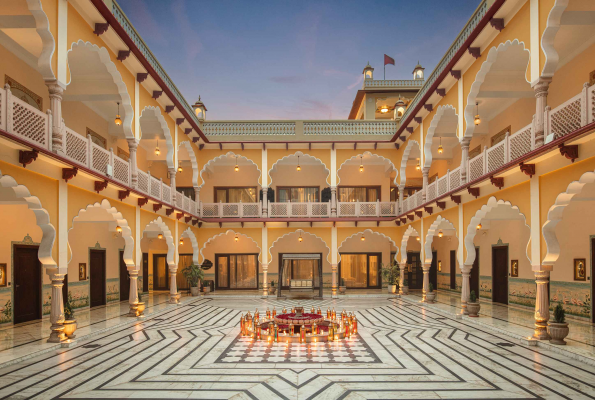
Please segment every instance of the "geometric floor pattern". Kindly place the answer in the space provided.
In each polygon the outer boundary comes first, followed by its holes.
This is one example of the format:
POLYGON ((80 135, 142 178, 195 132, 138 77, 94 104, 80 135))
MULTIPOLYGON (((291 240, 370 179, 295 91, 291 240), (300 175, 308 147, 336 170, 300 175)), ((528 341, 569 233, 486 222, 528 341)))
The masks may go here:
POLYGON ((522 345, 508 337, 484 330, 468 321, 454 319, 397 299, 355 299, 302 302, 306 309, 312 305, 357 313, 359 337, 338 349, 340 360, 321 355, 326 349, 297 348, 277 354, 251 346, 239 338, 239 316, 249 310, 295 306, 297 301, 213 299, 200 298, 127 328, 109 332, 81 343, 75 347, 43 355, 0 370, 0 398, 25 399, 90 398, 319 399, 593 399, 595 395, 595 368, 558 354, 522 345), (315 356, 302 361, 303 355, 315 352, 315 356), (361 354, 362 359, 353 361, 353 353, 361 354))

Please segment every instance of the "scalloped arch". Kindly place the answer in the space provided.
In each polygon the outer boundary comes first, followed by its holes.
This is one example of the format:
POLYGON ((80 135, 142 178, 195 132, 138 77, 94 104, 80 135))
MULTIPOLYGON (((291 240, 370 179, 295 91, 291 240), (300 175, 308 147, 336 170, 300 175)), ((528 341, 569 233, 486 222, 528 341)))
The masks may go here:
MULTIPOLYGON (((68 234, 74 227, 74 223, 79 219, 83 219, 87 213, 92 209, 103 209, 112 219, 116 224, 122 228, 122 237, 125 242, 123 259, 128 269, 132 267, 138 270, 140 268, 135 265, 133 259, 134 239, 132 238, 131 229, 127 221, 117 209, 111 206, 110 202, 106 199, 102 199, 101 203, 97 202, 86 206, 86 208, 80 209, 76 216, 73 217, 71 226, 68 231, 68 234)), ((72 252, 69 242, 68 245, 70 252, 70 258, 68 262, 69 264, 72 259, 72 252)), ((106 222, 102 220, 96 222, 106 222)))
MULTIPOLYGON (((175 168, 174 159, 174 146, 172 137, 171 132, 159 107, 147 106, 141 111, 139 119, 139 126, 142 122, 143 117, 145 113, 148 115, 150 114, 158 120, 162 130, 164 136, 166 141, 167 152, 166 157, 166 161, 168 168, 175 168)), ((142 127, 141 130, 141 138, 138 140, 142 140, 142 127)))
MULTIPOLYGON (((431 149, 433 142, 433 138, 436 130, 440 123, 442 119, 450 114, 458 117, 456 110, 454 106, 450 105, 444 105, 438 107, 436 113, 432 119, 424 143, 424 167, 430 168, 433 160, 433 157, 431 149)), ((457 119, 457 127, 458 125, 458 118, 457 119)))
POLYGON ((330 262, 329 260, 330 252, 331 252, 330 248, 324 240, 320 237, 312 233, 305 231, 301 229, 297 229, 297 230, 285 234, 280 237, 279 237, 273 242, 268 250, 269 252, 269 260, 272 260, 272 249, 275 247, 276 243, 283 239, 283 238, 301 233, 302 235, 306 235, 311 236, 321 241, 329 251, 327 255, 327 262, 331 263, 330 262))
POLYGON ((542 35, 541 42, 541 47, 545 56, 545 62, 541 74, 542 76, 552 78, 558 66, 559 60, 559 55, 554 45, 556 36, 561 26, 561 18, 569 3, 569 0, 556 0, 548 15, 546 26, 542 35))
MULTIPOLYGON (((499 206, 506 206, 513 210, 516 210, 521 217, 525 225, 530 229, 526 222, 526 217, 519 210, 518 206, 513 206, 510 202, 502 200, 498 200, 493 196, 488 199, 487 204, 483 205, 470 220, 464 240, 465 247, 467 251, 467 257, 464 263, 466 265, 471 266, 475 260, 476 256, 475 247, 473 242, 477 232, 476 226, 485 218, 489 220, 487 217, 493 209, 499 206)), ((530 237, 526 247, 526 257, 531 262, 529 254, 529 245, 531 240, 530 237)))
POLYGON ((475 114, 474 112, 477 96, 484 81, 492 66, 498 57, 498 54, 507 50, 512 46, 522 46, 523 50, 527 53, 527 65, 525 69, 525 81, 529 66, 530 56, 530 51, 525 48, 525 43, 515 38, 512 42, 508 39, 505 43, 501 43, 496 47, 492 47, 489 51, 486 60, 482 64, 480 69, 477 74, 474 82, 472 83, 470 91, 464 111, 464 116, 466 128, 464 133, 463 138, 472 138, 475 128, 474 120, 475 114))
POLYGON ((37 70, 41 73, 44 80, 49 81, 56 79, 55 75, 52 68, 52 59, 55 49, 55 41, 50 29, 49 20, 42 7, 41 0, 27 0, 27 5, 29 10, 34 18, 36 27, 36 31, 40 37, 42 42, 42 50, 38 59, 37 70))
POLYGON ((578 181, 574 181, 569 184, 565 192, 558 194, 554 204, 548 209, 547 219, 542 228, 542 232, 546 245, 546 255, 542 263, 545 266, 549 266, 551 270, 560 256, 560 245, 555 230, 557 225, 563 218, 563 214, 566 208, 573 200, 576 195, 580 194, 586 185, 595 183, 595 172, 590 171, 583 174, 578 181))
POLYGON ((400 248, 401 256, 401 265, 405 265, 407 262, 407 254, 406 250, 407 246, 407 243, 410 237, 413 237, 420 236, 418 232, 414 229, 412 225, 409 225, 405 232, 401 242, 401 250, 400 248))
POLYGON ((259 182, 262 176, 262 172, 256 163, 250 159, 244 156, 235 153, 230 150, 228 153, 221 155, 210 160, 206 163, 200 171, 201 184, 198 187, 199 189, 203 187, 205 183, 205 179, 203 176, 203 174, 208 168, 219 160, 222 160, 229 157, 237 157, 248 161, 256 167, 260 174, 259 182))
POLYGON ((230 229, 226 231, 213 236, 206 241, 200 251, 201 262, 204 262, 205 258, 203 252, 210 243, 214 242, 218 238, 224 236, 231 235, 235 236, 236 235, 244 237, 252 241, 256 246, 259 250, 259 254, 258 259, 260 262, 262 249, 258 244, 253 238, 245 234, 230 229))
POLYGON ((349 240, 364 234, 374 235, 379 236, 388 240, 397 250, 396 252, 394 261, 398 261, 397 258, 398 252, 399 254, 399 249, 396 244, 394 240, 390 237, 380 232, 376 232, 371 230, 372 229, 366 229, 363 231, 355 233, 348 237, 344 239, 341 243, 337 248, 338 256, 338 263, 341 259, 341 255, 339 251, 340 248, 349 240))
POLYGON ((368 155, 375 159, 379 159, 389 164, 392 168, 392 170, 396 171, 396 175, 393 182, 396 186, 397 182, 397 177, 399 176, 399 172, 391 160, 377 154, 371 153, 370 151, 366 151, 362 153, 354 156, 344 161, 337 170, 337 186, 340 182, 340 175, 339 173, 341 169, 347 162, 356 160, 364 155, 368 155))
POLYGON ((458 236, 456 233, 456 229, 452 222, 446 219, 441 216, 437 216, 439 217, 431 224, 425 239, 424 246, 424 255, 425 257, 424 264, 431 264, 433 257, 432 246, 435 235, 436 237, 437 230, 444 229, 440 226, 444 226, 448 229, 452 229, 455 233, 455 236, 458 240, 458 236))
POLYGON ((283 157, 275 162, 271 167, 268 172, 269 182, 273 182, 272 181, 271 173, 275 171, 278 163, 284 160, 288 159, 292 157, 297 157, 297 156, 315 160, 319 162, 324 168, 327 173, 326 182, 330 185, 329 179, 330 177, 330 171, 322 161, 318 158, 314 156, 307 154, 300 152, 302 151, 297 151, 293 154, 289 155, 283 157))
POLYGON ((124 117, 122 126, 125 135, 127 139, 135 139, 132 129, 134 110, 131 103, 131 99, 126 86, 119 71, 118 71, 116 66, 111 60, 108 50, 104 47, 99 47, 96 45, 89 42, 84 42, 82 39, 71 44, 71 48, 68 52, 68 55, 78 48, 86 48, 98 53, 101 63, 105 65, 108 73, 111 75, 118 89, 118 93, 121 97, 121 101, 124 111, 124 117))
POLYGON ((50 222, 49 213, 42 207, 41 202, 38 197, 31 195, 28 188, 23 185, 19 185, 13 177, 9 175, 3 175, 0 170, 0 190, 12 190, 15 196, 22 204, 26 204, 30 210, 35 214, 36 222, 42 232, 42 237, 38 252, 38 258, 48 274, 54 273, 67 274, 67 266, 58 267, 56 262, 53 258, 52 251, 56 236, 56 232, 55 228, 50 222))
POLYGON ((196 158, 196 154, 195 154, 189 141, 184 141, 179 144, 178 149, 178 155, 180 147, 184 146, 186 149, 190 159, 193 171, 192 180, 193 187, 198 188, 198 177, 199 173, 197 160, 196 158))
POLYGON ((174 258, 175 254, 175 248, 173 236, 169 228, 162 219, 160 215, 154 220, 148 223, 145 227, 142 232, 144 237, 145 232, 151 231, 152 232, 161 232, 163 235, 165 240, 168 247, 166 258, 170 271, 174 271, 178 267, 174 258))
POLYGON ((403 153, 402 160, 401 159, 400 185, 405 185, 406 183, 406 170, 407 162, 409 158, 409 156, 414 145, 416 145, 421 154, 421 148, 418 142, 414 140, 410 140, 407 145, 403 153))
POLYGON ((199 247, 197 239, 194 233, 189 226, 185 231, 183 231, 180 237, 182 238, 185 237, 190 239, 193 251, 193 263, 198 265, 199 263, 199 247))

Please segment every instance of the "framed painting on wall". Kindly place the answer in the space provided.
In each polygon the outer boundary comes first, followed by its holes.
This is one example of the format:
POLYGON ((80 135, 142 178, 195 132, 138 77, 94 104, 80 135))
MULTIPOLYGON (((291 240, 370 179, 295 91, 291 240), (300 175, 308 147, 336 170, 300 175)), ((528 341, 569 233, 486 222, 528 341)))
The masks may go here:
POLYGON ((1 265, 0 263, 0 287, 6 287, 7 285, 7 265, 6 263, 2 263, 1 265))
POLYGON ((83 281, 87 279, 87 272, 86 263, 79 263, 79 281, 83 281))
POLYGON ((574 259, 574 280, 577 281, 586 281, 586 259, 581 258, 579 259, 574 259))
POLYGON ((511 268, 510 273, 511 277, 518 277, 518 260, 511 260, 511 268))

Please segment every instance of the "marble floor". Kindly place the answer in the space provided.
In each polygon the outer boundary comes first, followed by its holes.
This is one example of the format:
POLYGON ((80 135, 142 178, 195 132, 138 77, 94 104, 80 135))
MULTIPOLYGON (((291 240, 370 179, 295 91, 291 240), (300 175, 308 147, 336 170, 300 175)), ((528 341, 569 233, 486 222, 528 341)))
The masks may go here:
POLYGON ((524 346, 516 340, 411 302, 396 298, 354 298, 293 301, 201 297, 192 298, 173 309, 168 309, 133 326, 115 329, 78 343, 76 347, 58 350, 0 369, 0 398, 30 398, 43 399, 66 398, 89 398, 314 399, 489 399, 585 399, 595 397, 595 368, 545 349, 524 346), (312 304, 324 310, 328 307, 356 313, 359 323, 359 335, 337 344, 336 353, 331 355, 328 347, 317 344, 293 347, 264 343, 253 344, 239 338, 239 316, 249 310, 290 307, 299 303, 308 309, 312 304))

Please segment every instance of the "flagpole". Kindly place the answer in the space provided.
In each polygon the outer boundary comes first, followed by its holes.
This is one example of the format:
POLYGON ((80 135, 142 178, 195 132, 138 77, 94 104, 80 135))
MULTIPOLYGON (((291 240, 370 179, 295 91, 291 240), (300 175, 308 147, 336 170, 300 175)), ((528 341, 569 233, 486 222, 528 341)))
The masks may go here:
POLYGON ((383 77, 385 81, 385 71, 386 63, 384 66, 384 77, 383 77))

